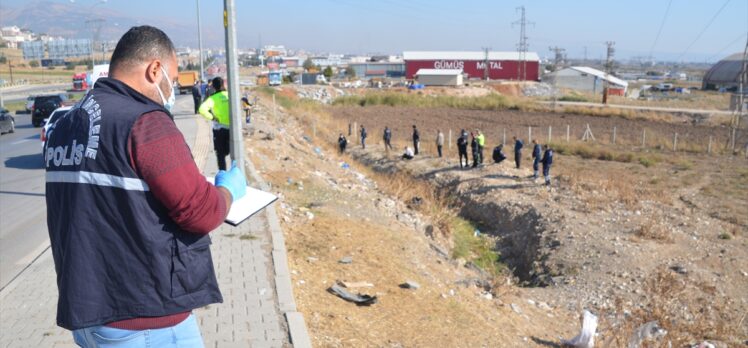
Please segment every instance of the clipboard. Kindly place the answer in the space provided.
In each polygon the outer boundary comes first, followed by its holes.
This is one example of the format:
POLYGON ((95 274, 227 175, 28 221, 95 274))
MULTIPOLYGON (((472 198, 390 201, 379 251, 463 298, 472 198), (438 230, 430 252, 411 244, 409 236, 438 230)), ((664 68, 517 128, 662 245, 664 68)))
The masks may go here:
MULTIPOLYGON (((232 226, 236 226, 274 202, 279 198, 273 194, 247 186, 246 187, 246 194, 241 198, 233 202, 226 218, 224 221, 232 226)), ((216 178, 212 177, 206 177, 207 181, 214 184, 216 178)))

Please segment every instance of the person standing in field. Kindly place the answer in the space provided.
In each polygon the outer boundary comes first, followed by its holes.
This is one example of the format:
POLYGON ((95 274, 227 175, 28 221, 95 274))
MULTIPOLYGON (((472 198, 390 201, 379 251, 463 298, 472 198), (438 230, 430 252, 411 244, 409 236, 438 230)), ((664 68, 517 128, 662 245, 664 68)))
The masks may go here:
POLYGON ((413 125, 413 132, 412 137, 414 150, 414 154, 417 155, 419 154, 420 134, 416 126, 417 125, 413 125))
POLYGON ((537 143, 537 140, 533 139, 532 142, 534 144, 533 149, 532 155, 533 161, 533 176, 532 176, 534 180, 538 178, 539 163, 541 159, 541 145, 537 143))
POLYGON ((547 186, 551 185, 550 173, 550 169, 553 162, 553 150, 547 143, 545 146, 545 151, 542 159, 543 169, 543 174, 545 179, 545 183, 547 186))
POLYGON ((389 129, 387 125, 384 130, 383 137, 384 142, 385 146, 385 150, 392 150, 393 148, 391 144, 391 142, 392 134, 391 129, 389 129))
POLYGON ((470 143, 473 159, 473 163, 472 167, 475 168, 477 167, 479 162, 480 162, 478 148, 478 141, 475 133, 471 133, 471 145, 470 143))
POLYGON ((361 124, 360 131, 360 135, 362 148, 365 149, 365 141, 367 136, 367 132, 364 126, 362 125, 361 124))
POLYGON ((522 141, 515 136, 513 138, 515 141, 514 151, 516 168, 519 169, 521 164, 521 151, 524 145, 522 141))
POLYGON ((442 151, 444 142, 444 135, 441 130, 438 130, 437 132, 436 143, 438 155, 441 159, 442 155, 442 151))
POLYGON ((485 141, 485 137, 481 131, 480 130, 476 130, 476 139, 478 147, 478 163, 479 165, 483 164, 484 151, 485 141))
POLYGON ((460 166, 461 169, 468 166, 469 162, 467 150, 468 142, 467 133, 463 128, 460 135, 457 140, 457 144, 460 166), (464 159, 464 166, 463 163, 463 157, 464 159))
POLYGON ((344 133, 340 133, 338 140, 339 151, 341 154, 344 153, 348 142, 346 138, 343 134, 344 133))

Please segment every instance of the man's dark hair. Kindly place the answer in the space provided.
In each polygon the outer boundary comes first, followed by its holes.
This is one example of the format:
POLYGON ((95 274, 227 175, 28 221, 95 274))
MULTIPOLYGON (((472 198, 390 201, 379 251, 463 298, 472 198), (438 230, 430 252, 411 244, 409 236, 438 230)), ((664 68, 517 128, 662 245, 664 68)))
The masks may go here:
POLYGON ((223 90, 223 79, 219 76, 217 77, 215 77, 211 82, 212 87, 217 91, 219 91, 223 90))
POLYGON ((145 25, 130 28, 120 39, 112 55, 110 63, 110 70, 113 71, 120 69, 126 70, 144 62, 154 59, 158 59, 165 60, 175 53, 175 49, 171 40, 164 32, 157 28, 145 25))

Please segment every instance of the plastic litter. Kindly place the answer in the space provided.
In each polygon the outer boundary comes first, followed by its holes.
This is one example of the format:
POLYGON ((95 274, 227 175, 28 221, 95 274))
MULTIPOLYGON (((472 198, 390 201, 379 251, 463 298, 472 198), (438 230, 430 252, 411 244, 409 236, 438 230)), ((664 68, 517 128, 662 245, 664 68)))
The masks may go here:
POLYGON ((707 341, 705 341, 701 343, 696 345, 694 345, 690 348, 715 348, 717 347, 713 344, 707 341))
POLYGON ((315 153, 320 154, 322 153, 321 149, 319 147, 315 147, 314 150, 315 153))
POLYGON ((351 264, 352 262, 353 261, 351 256, 346 256, 342 258, 338 261, 338 262, 342 264, 351 264))
POLYGON ((663 329, 659 326, 657 321, 652 321, 644 324, 639 327, 632 335, 630 339, 628 344, 628 348, 639 348, 644 340, 656 340, 666 335, 667 331, 663 329))
POLYGON ((341 168, 345 169, 349 169, 350 167, 351 166, 347 163, 343 162, 341 165, 341 168))
POLYGON ((368 306, 377 303, 377 297, 364 294, 355 294, 351 293, 344 288, 338 285, 339 284, 334 284, 327 290, 335 295, 347 301, 352 302, 360 306, 368 306))
POLYGON ((420 288, 420 284, 416 283, 418 282, 408 280, 404 283, 400 284, 400 288, 407 289, 415 289, 413 290, 420 288))
POLYGON ((475 229, 474 231, 474 235, 475 237, 479 237, 481 234, 480 230, 479 229, 475 229))
POLYGON ((598 318, 593 314, 586 310, 583 313, 583 320, 581 332, 576 336, 569 340, 562 340, 562 344, 578 348, 594 348, 594 338, 598 323, 598 318))

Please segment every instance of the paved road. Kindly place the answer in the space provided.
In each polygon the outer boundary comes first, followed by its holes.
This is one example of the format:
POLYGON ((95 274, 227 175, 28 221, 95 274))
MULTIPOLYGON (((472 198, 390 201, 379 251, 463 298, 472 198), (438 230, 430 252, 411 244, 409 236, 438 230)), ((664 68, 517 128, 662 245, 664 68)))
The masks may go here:
POLYGON ((48 238, 46 226, 46 211, 44 193, 44 173, 39 136, 40 128, 31 127, 30 115, 16 115, 16 133, 0 135, 0 196, 0 288, 2 288, 48 246, 48 238))
POLYGON ((67 89, 72 87, 72 83, 58 83, 56 84, 36 85, 16 86, 2 89, 3 98, 4 102, 11 102, 20 100, 24 100, 30 95, 61 93, 66 92, 67 89))

